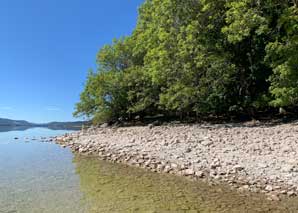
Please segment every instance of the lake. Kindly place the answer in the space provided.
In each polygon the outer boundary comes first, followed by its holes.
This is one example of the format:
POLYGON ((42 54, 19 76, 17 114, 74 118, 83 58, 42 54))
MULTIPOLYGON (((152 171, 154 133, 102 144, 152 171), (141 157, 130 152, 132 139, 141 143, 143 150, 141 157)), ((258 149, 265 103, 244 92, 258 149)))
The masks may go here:
POLYGON ((222 213, 241 212, 298 212, 298 204, 297 199, 287 199, 281 202, 270 202, 263 195, 255 194, 245 194, 234 191, 225 186, 210 186, 202 181, 191 181, 184 178, 149 172, 142 169, 104 162, 94 157, 86 157, 74 154, 68 149, 64 149, 55 144, 47 143, 42 143, 39 139, 44 136, 60 135, 69 131, 61 130, 52 130, 40 128, 34 128, 15 131, 0 130, 0 213, 41 213, 106 212, 214 212, 222 213), (31 141, 32 137, 38 140, 31 141), (20 138, 15 141, 15 137, 20 138))

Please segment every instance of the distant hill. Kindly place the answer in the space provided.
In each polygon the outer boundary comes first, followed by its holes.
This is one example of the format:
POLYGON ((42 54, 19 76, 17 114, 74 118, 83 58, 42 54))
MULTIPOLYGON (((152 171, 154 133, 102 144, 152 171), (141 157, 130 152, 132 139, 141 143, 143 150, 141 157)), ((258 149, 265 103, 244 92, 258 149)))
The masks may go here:
POLYGON ((89 123, 84 121, 70 122, 53 122, 41 124, 31 123, 27 121, 21 120, 15 120, 0 118, 0 127, 29 127, 27 128, 34 127, 44 127, 52 129, 78 129, 82 127, 83 125, 87 125, 89 123))
POLYGON ((31 126, 35 125, 31 123, 23 120, 12 120, 8 119, 0 118, 0 126, 31 126))

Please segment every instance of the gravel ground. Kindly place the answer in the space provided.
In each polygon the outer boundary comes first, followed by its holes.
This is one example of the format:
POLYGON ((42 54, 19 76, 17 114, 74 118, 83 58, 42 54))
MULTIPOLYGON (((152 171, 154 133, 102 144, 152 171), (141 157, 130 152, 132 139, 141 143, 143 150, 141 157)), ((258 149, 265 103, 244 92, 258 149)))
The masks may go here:
POLYGON ((197 179, 201 178, 207 180, 211 183, 224 182, 241 191, 247 191, 260 192, 268 194, 268 199, 277 200, 284 196, 296 196, 298 191, 298 123, 271 125, 261 125, 256 126, 249 123, 244 124, 224 124, 216 125, 212 124, 150 126, 142 127, 104 128, 93 128, 56 138, 56 142, 65 147, 69 146, 75 151, 85 154, 97 155, 104 159, 108 160, 146 168, 156 172, 163 172, 186 176, 197 179))

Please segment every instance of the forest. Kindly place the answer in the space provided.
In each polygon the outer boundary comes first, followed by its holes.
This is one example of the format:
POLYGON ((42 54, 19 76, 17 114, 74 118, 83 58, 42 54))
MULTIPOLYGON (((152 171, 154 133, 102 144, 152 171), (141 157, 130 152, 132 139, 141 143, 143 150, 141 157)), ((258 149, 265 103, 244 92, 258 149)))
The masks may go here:
POLYGON ((85 85, 75 109, 74 115, 88 117, 96 123, 114 121, 120 118, 128 120, 138 117, 142 118, 155 115, 174 116, 180 119, 189 118, 199 118, 213 116, 247 115, 253 117, 260 112, 293 112, 297 109, 298 98, 298 0, 164 0, 146 0, 139 9, 139 15, 135 29, 130 36, 114 39, 111 43, 102 47, 97 55, 97 69, 89 71, 85 85))

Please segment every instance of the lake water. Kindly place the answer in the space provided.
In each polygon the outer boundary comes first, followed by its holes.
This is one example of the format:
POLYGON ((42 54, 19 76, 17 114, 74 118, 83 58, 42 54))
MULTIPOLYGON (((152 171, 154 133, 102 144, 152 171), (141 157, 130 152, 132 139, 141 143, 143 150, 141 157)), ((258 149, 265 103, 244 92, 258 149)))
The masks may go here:
POLYGON ((251 195, 246 195, 230 190, 224 186, 208 186, 205 182, 192 181, 170 175, 165 175, 148 172, 141 169, 101 161, 93 157, 84 157, 73 153, 68 149, 64 149, 57 145, 35 141, 26 142, 29 138, 64 134, 66 131, 55 131, 46 129, 37 128, 20 131, 0 132, 0 213, 44 213, 117 212, 202 212, 216 212, 220 213, 245 212, 298 212, 298 204, 297 199, 291 199, 280 202, 270 202, 264 196, 255 194, 251 195), (16 136, 20 140, 13 140, 16 136))

